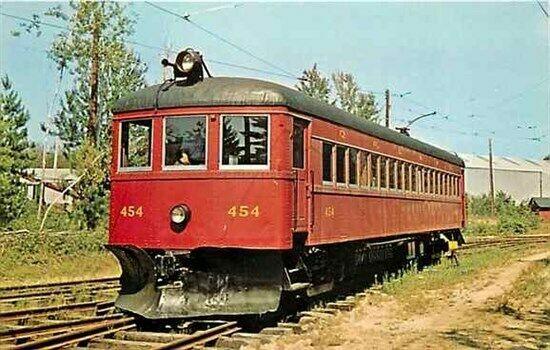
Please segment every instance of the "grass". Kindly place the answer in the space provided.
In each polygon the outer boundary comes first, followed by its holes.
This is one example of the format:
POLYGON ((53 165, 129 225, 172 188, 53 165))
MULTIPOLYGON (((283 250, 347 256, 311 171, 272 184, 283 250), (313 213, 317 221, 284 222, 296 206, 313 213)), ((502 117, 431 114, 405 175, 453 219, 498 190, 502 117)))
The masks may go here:
POLYGON ((46 282, 89 278, 118 275, 120 272, 116 258, 103 248, 107 236, 105 231, 74 231, 70 233, 40 233, 34 232, 0 236, 0 285, 9 285, 46 282))
MULTIPOLYGON (((511 315, 519 319, 521 319, 528 309, 536 305, 543 307, 543 299, 550 295, 550 259, 544 259, 535 263, 528 267, 511 290, 501 296, 494 301, 493 310, 507 315, 511 315), (526 299, 530 301, 528 304, 525 303, 526 299)), ((550 306, 546 305, 542 311, 548 316, 550 316, 550 306)))
POLYGON ((476 253, 461 257, 459 254, 460 265, 456 266, 444 257, 440 265, 433 266, 425 270, 420 274, 413 271, 406 272, 403 277, 384 283, 381 288, 383 292, 397 298, 407 312, 416 313, 428 312, 430 302, 434 301, 433 295, 436 294, 441 298, 445 298, 449 296, 449 291, 454 287, 460 284, 467 284, 472 282, 485 272, 491 269, 498 268, 506 265, 512 261, 525 254, 527 248, 522 248, 514 250, 510 249, 504 249, 497 247, 492 247, 480 251, 476 253))

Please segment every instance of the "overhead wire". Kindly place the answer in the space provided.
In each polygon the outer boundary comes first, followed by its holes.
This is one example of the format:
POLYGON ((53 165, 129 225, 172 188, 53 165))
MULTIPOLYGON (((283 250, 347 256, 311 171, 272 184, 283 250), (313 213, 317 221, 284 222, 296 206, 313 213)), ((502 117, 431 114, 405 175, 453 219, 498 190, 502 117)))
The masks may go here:
POLYGON ((171 10, 165 8, 159 5, 149 1, 145 1, 146 4, 159 10, 163 12, 177 17, 185 21, 193 26, 198 29, 221 41, 239 51, 269 66, 282 72, 287 75, 295 78, 296 80, 301 78, 285 69, 255 54, 249 50, 241 46, 236 44, 229 40, 197 23, 190 19, 190 15, 182 15, 178 13, 171 10))
MULTIPOLYGON (((293 75, 280 73, 267 70, 233 63, 229 62, 225 62, 220 60, 211 59, 207 59, 207 61, 220 65, 251 71, 261 73, 268 75, 284 77, 290 79, 295 80, 300 78, 293 75)), ((35 20, 2 12, 0 12, 0 15, 26 22, 35 23, 49 27, 66 31, 70 31, 70 28, 63 26, 50 23, 39 20, 35 20)), ((121 40, 126 43, 145 48, 147 49, 163 51, 167 49, 162 47, 146 44, 134 40, 128 39, 121 40)), ((177 53, 177 51, 173 50, 168 50, 173 53, 177 53)))

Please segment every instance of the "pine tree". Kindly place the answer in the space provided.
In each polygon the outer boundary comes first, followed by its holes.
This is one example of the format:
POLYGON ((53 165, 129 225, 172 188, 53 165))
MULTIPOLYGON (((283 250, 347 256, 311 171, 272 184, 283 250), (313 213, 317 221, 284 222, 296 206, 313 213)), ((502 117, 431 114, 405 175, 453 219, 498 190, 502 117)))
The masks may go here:
POLYGON ((361 91, 353 75, 349 73, 337 72, 332 74, 332 78, 338 99, 338 103, 339 107, 361 118, 376 122, 379 122, 379 117, 374 95, 371 93, 366 93, 361 91))
POLYGON ((72 76, 74 84, 65 94, 60 111, 54 119, 57 134, 65 144, 65 148, 72 151, 88 140, 103 150, 109 150, 111 137, 110 120, 112 116, 110 109, 116 100, 128 93, 145 86, 144 76, 146 68, 137 55, 124 42, 134 31, 135 20, 126 15, 124 4, 117 2, 103 2, 87 1, 85 2, 70 2, 72 16, 64 14, 58 6, 46 13, 67 22, 70 31, 60 33, 53 43, 50 51, 50 55, 60 70, 66 71, 72 76), (98 73, 97 116, 93 126, 95 130, 90 130, 90 114, 92 108, 90 94, 92 87, 93 61, 94 53, 99 57, 98 73), (94 44, 94 36, 99 38, 94 44))
MULTIPOLYGON (((111 144, 111 108, 116 100, 128 93, 137 90, 145 85, 144 75, 146 68, 137 55, 126 43, 126 39, 134 32, 135 20, 126 13, 126 6, 123 2, 105 1, 71 1, 67 13, 60 4, 43 13, 62 22, 70 30, 60 32, 50 47, 49 55, 56 63, 60 74, 69 74, 72 85, 64 94, 60 109, 53 120, 54 130, 48 131, 60 138, 64 144, 63 150, 67 152, 78 175, 86 174, 74 189, 77 195, 75 216, 82 215, 81 223, 83 227, 94 228, 107 213, 108 180, 111 144)), ((34 23, 23 25, 28 32, 40 33, 40 16, 34 15, 34 23)))
POLYGON ((0 226, 6 226, 12 220, 18 217, 21 213, 26 203, 26 186, 19 181, 24 169, 28 166, 30 161, 27 151, 31 145, 27 138, 27 133, 26 124, 29 119, 29 114, 17 92, 13 88, 7 75, 1 78, 0 107, 1 114, 0 117, 0 226))
POLYGON ((329 79, 323 76, 317 67, 317 64, 315 63, 312 68, 304 70, 302 74, 302 78, 296 86, 296 88, 304 93, 309 96, 320 100, 329 103, 330 93, 331 92, 329 79))
POLYGON ((332 84, 335 91, 332 92, 331 81, 322 74, 318 69, 315 63, 312 68, 304 70, 300 82, 295 86, 298 90, 303 92, 307 95, 327 103, 332 104, 355 115, 360 118, 364 118, 376 122, 380 122, 379 110, 373 94, 362 92, 353 75, 349 73, 337 72, 331 75, 332 84))

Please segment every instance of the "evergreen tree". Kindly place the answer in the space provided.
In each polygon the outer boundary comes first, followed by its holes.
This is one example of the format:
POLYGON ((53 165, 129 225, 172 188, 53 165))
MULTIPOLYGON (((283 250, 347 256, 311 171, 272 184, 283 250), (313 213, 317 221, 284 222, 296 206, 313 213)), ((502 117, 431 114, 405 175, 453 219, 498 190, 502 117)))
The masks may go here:
POLYGON ((303 92, 307 95, 325 102, 333 104, 359 117, 376 122, 380 122, 379 111, 373 94, 362 92, 353 75, 348 73, 338 72, 334 73, 331 77, 333 86, 335 91, 333 93, 330 80, 322 75, 315 63, 312 68, 303 71, 302 78, 296 86, 298 90, 303 92))
MULTIPOLYGON (((79 175, 88 173, 74 189, 79 196, 76 202, 76 215, 82 215, 81 225, 93 229, 99 222, 99 218, 105 218, 107 211, 108 181, 107 175, 109 171, 111 135, 110 122, 112 115, 110 111, 115 101, 127 93, 137 90, 145 85, 144 75, 146 68, 134 51, 126 45, 126 40, 134 31, 135 20, 126 13, 126 3, 111 1, 71 1, 67 12, 60 4, 51 8, 44 15, 56 18, 70 29, 60 32, 50 47, 49 55, 56 63, 60 74, 70 74, 72 85, 64 94, 60 110, 54 118, 55 130, 51 131, 63 141, 65 150, 69 155, 79 175)), ((34 15, 34 22, 25 26, 28 32, 40 33, 40 16, 34 15)))
POLYGON ((296 88, 304 93, 309 96, 323 101, 329 104, 330 92, 331 92, 329 79, 323 76, 317 67, 317 64, 315 63, 312 68, 303 71, 302 78, 296 86, 296 88))
POLYGON ((116 100, 128 93, 145 86, 144 76, 146 68, 137 55, 124 42, 134 31, 135 20, 125 13, 125 5, 118 2, 70 2, 72 12, 70 16, 62 12, 59 6, 49 10, 46 15, 54 16, 66 22, 70 29, 66 32, 61 32, 52 44, 50 55, 57 64, 59 69, 66 71, 72 76, 73 85, 65 94, 61 110, 54 119, 57 134, 64 142, 66 149, 72 151, 89 139, 90 143, 97 144, 100 149, 109 150, 111 137, 110 122, 112 115, 110 110, 116 100), (99 57, 98 75, 97 118, 94 124, 95 130, 89 130, 90 112, 92 108, 90 96, 93 70, 92 62, 94 54, 99 57), (99 39, 94 44, 94 35, 99 39))
POLYGON ((29 158, 27 151, 30 146, 27 136, 26 124, 29 118, 29 114, 17 92, 13 88, 7 75, 1 78, 0 107, 1 114, 0 117, 0 226, 4 226, 21 214, 26 202, 26 186, 20 182, 20 177, 24 170, 29 164, 29 158))
POLYGON ((337 72, 332 74, 332 78, 338 99, 338 103, 339 107, 359 117, 376 122, 379 121, 378 111, 376 104, 374 95, 371 93, 365 93, 361 91, 353 75, 349 73, 337 72))

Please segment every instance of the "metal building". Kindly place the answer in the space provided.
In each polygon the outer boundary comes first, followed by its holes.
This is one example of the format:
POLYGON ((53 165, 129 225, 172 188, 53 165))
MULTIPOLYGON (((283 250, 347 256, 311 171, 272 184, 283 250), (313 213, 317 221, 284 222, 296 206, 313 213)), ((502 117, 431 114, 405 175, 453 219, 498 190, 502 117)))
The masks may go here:
MULTIPOLYGON (((517 201, 528 201, 533 197, 550 197, 550 161, 542 160, 536 160, 512 157, 493 156, 493 169, 494 175, 495 193, 500 190, 510 195, 517 201)), ((458 154, 465 161, 465 181, 466 193, 469 195, 475 195, 488 194, 490 185, 489 180, 489 155, 458 154)))

